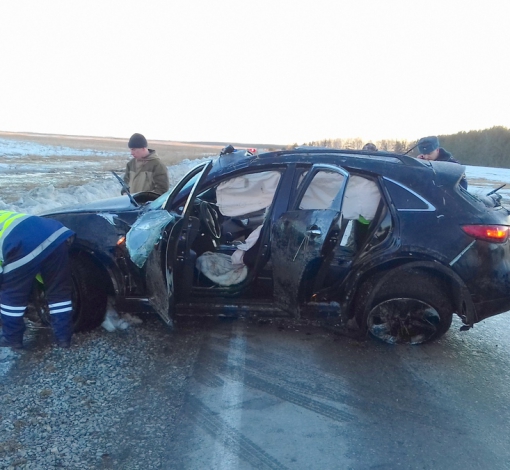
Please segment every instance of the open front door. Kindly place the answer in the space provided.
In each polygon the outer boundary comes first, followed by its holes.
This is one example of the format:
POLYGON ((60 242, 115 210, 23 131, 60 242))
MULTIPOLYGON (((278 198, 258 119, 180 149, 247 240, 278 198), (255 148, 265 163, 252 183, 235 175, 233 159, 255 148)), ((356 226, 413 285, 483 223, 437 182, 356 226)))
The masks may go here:
POLYGON ((193 206, 193 202, 200 189, 203 182, 212 167, 212 160, 206 164, 195 169, 183 178, 176 188, 177 191, 189 191, 189 194, 179 214, 171 212, 175 217, 164 229, 160 241, 151 252, 145 264, 147 288, 149 296, 148 301, 151 306, 167 325, 173 326, 173 320, 175 297, 175 290, 179 284, 175 282, 176 278, 182 279, 187 277, 186 270, 193 269, 192 265, 186 262, 190 254, 188 241, 189 233, 195 225, 189 221, 193 206))
POLYGON ((163 240, 168 240, 166 233, 159 245, 152 252, 149 256, 146 263, 146 278, 149 304, 168 326, 173 326, 173 322, 172 318, 173 314, 174 297, 173 276, 172 270, 169 270, 162 261, 166 258, 161 252, 161 245, 165 244, 165 248, 168 248, 168 243, 163 243, 163 240))
POLYGON ((274 292, 274 301, 277 306, 297 317, 300 315, 299 305, 308 300, 316 276, 324 262, 328 262, 328 256, 337 244, 341 235, 341 211, 343 199, 349 176, 345 170, 331 165, 315 165, 302 181, 297 197, 290 210, 282 215, 273 226, 271 240, 271 256, 273 268, 274 292))

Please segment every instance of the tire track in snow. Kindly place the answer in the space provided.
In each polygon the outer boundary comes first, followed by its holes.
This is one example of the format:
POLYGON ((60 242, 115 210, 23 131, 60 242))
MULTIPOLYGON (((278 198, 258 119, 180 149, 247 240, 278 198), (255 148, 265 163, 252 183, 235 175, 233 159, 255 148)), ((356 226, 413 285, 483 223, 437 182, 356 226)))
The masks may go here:
POLYGON ((242 416, 242 409, 235 406, 243 400, 244 383, 243 379, 246 348, 246 340, 241 329, 237 323, 233 327, 233 334, 230 338, 230 347, 228 351, 226 363, 228 368, 233 370, 233 376, 234 380, 230 381, 224 382, 222 386, 221 401, 223 405, 222 417, 223 425, 218 428, 219 433, 215 442, 212 459, 213 468, 220 468, 224 470, 234 470, 239 467, 238 462, 241 441, 238 439, 232 439, 232 431, 240 428, 242 416), (224 442, 228 442, 229 446, 225 446, 224 442))
POLYGON ((287 467, 282 464, 245 436, 229 423, 195 397, 190 396, 188 400, 188 408, 192 419, 215 439, 218 448, 221 445, 234 458, 227 460, 225 452, 222 452, 221 459, 219 454, 213 456, 211 468, 224 470, 229 469, 235 469, 239 467, 237 460, 238 457, 249 463, 254 468, 272 470, 285 470, 287 467))

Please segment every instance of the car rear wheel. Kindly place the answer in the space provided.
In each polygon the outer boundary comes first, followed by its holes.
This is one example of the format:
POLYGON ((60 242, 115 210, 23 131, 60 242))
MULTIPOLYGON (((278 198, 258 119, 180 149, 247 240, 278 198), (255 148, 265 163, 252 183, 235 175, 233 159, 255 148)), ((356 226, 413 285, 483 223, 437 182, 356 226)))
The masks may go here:
MULTIPOLYGON (((73 328, 75 332, 92 330, 100 325, 104 319, 107 303, 107 293, 105 289, 104 275, 91 259, 81 256, 71 257, 71 266, 73 289, 72 297, 73 309, 73 328)), ((50 315, 43 288, 40 284, 36 283, 32 297, 30 310, 35 310, 43 324, 50 325, 50 315)))
POLYGON ((395 278, 391 284, 383 285, 370 307, 366 310, 364 324, 369 333, 376 338, 391 344, 422 344, 436 339, 442 336, 451 326, 453 309, 450 299, 435 279, 412 275, 406 277, 405 282, 398 282, 395 278))

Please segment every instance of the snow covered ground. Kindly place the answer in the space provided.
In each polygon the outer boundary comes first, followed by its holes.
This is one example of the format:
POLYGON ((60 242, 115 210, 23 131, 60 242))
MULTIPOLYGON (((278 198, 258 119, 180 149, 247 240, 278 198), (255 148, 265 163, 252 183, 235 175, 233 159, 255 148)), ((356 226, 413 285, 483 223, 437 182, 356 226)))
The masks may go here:
MULTIPOLYGON (((0 210, 11 210, 35 214, 54 208, 119 196, 121 187, 110 172, 114 170, 121 176, 130 157, 129 151, 102 151, 47 145, 26 141, 16 141, 0 138, 0 210)), ((168 167, 170 184, 175 184, 182 176, 203 159, 186 160, 178 164, 168 167)))
MULTIPOLYGON (((65 206, 118 196, 120 192, 120 186, 111 173, 111 169, 122 175, 126 164, 130 157, 129 151, 108 151, 47 145, 33 142, 0 138, 0 210, 5 209, 35 214, 61 206, 65 206)), ((503 184, 508 184, 500 192, 506 205, 510 205, 510 169, 467 166, 466 170, 470 192, 485 194, 489 191, 503 184)), ((175 184, 182 176, 203 159, 186 160, 168 167, 171 186, 175 184)))

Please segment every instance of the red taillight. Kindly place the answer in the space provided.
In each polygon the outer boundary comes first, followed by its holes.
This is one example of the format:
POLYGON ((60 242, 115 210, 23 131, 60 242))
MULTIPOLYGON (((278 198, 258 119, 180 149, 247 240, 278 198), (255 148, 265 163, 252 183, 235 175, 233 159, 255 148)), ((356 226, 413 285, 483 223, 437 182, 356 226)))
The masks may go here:
POLYGON ((509 226, 491 225, 463 225, 462 228, 466 234, 478 239, 494 243, 503 243, 508 240, 509 232, 509 226))

